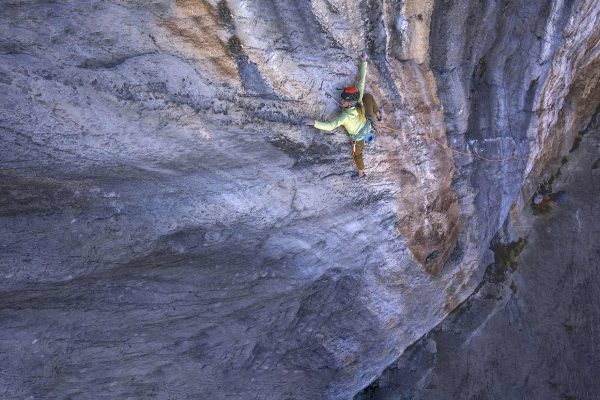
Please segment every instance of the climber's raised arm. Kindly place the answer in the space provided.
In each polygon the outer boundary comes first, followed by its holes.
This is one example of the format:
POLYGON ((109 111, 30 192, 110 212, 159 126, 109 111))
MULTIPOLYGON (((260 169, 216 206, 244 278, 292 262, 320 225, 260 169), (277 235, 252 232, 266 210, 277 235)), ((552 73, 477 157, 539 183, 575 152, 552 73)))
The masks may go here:
POLYGON ((359 72, 358 85, 357 83, 359 94, 359 98, 358 103, 362 104, 366 81, 367 65, 368 56, 366 53, 362 55, 361 59, 361 63, 359 72))

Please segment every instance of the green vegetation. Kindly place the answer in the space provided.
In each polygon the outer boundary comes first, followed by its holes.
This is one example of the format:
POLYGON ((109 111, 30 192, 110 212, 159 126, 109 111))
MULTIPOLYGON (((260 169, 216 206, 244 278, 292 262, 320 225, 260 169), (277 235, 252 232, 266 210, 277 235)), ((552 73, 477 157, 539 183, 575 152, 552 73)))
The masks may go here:
POLYGON ((579 146, 581 142, 583 135, 582 133, 578 133, 575 137, 574 140, 573 145, 570 151, 570 153, 574 152, 579 146))
POLYGON ((513 271, 516 270, 518 257, 527 243, 527 239, 521 238, 517 242, 503 243, 496 243, 491 246, 491 250, 493 251, 494 255, 494 260, 497 265, 502 269, 506 270, 509 266, 513 271))

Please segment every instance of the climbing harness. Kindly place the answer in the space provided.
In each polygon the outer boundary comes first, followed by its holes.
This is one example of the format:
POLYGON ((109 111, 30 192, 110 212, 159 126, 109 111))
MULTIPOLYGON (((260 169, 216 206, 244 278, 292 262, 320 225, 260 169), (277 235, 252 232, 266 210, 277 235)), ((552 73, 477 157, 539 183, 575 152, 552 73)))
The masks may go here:
MULTIPOLYGON (((494 162, 498 163, 515 160, 518 161, 527 161, 531 158, 528 158, 517 157, 513 155, 511 157, 500 159, 491 159, 483 156, 478 153, 473 149, 473 153, 465 152, 457 150, 440 141, 436 139, 430 134, 411 134, 418 137, 429 139, 445 149, 466 157, 476 158, 485 161, 490 162, 494 162)), ((406 135, 407 133, 401 130, 389 127, 378 123, 376 127, 399 133, 406 135)))
POLYGON ((373 127, 368 118, 363 126, 352 138, 353 141, 365 140, 366 143, 369 143, 373 141, 374 137, 373 131, 373 127), (370 135, 370 140, 367 141, 367 137, 369 137, 370 135))
POLYGON ((369 144, 375 141, 377 129, 377 125, 373 123, 371 118, 367 118, 367 122, 370 126, 370 130, 368 134, 366 134, 364 139, 365 143, 369 144))

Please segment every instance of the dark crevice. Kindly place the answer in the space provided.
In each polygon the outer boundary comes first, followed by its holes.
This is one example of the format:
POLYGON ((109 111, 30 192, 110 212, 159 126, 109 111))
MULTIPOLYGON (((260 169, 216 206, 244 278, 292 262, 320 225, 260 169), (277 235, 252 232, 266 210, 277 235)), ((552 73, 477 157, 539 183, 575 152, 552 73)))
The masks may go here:
POLYGON ((386 92, 391 101, 395 102, 398 107, 402 108, 403 101, 400 92, 386 58, 386 54, 388 54, 387 41, 387 35, 384 24, 383 11, 383 5, 379 2, 374 0, 370 0, 365 2, 361 5, 362 13, 365 17, 366 22, 365 31, 365 48, 371 59, 373 64, 377 69, 382 83, 387 88, 386 92))
POLYGON ((86 59, 77 67, 87 69, 115 69, 131 60, 147 56, 153 55, 159 52, 154 51, 152 52, 145 52, 137 54, 123 56, 119 57, 115 57, 107 60, 95 59, 86 59))

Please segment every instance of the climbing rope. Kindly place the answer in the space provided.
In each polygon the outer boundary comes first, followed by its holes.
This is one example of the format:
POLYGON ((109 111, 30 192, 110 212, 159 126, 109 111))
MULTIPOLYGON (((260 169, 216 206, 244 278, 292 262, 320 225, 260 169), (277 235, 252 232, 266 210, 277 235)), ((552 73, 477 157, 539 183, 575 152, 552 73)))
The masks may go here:
MULTIPOLYGON (((431 134, 422 134, 408 133, 421 138, 425 138, 431 140, 443 148, 449 150, 462 156, 474 158, 489 162, 493 162, 498 163, 510 161, 514 160, 521 161, 528 161, 530 158, 515 157, 514 153, 511 157, 500 159, 491 159, 483 156, 478 153, 473 149, 473 153, 465 152, 457 150, 438 140, 431 136, 431 134)), ((401 130, 393 128, 377 123, 377 129, 385 129, 390 131, 397 132, 402 134, 407 135, 407 133, 401 130)))

